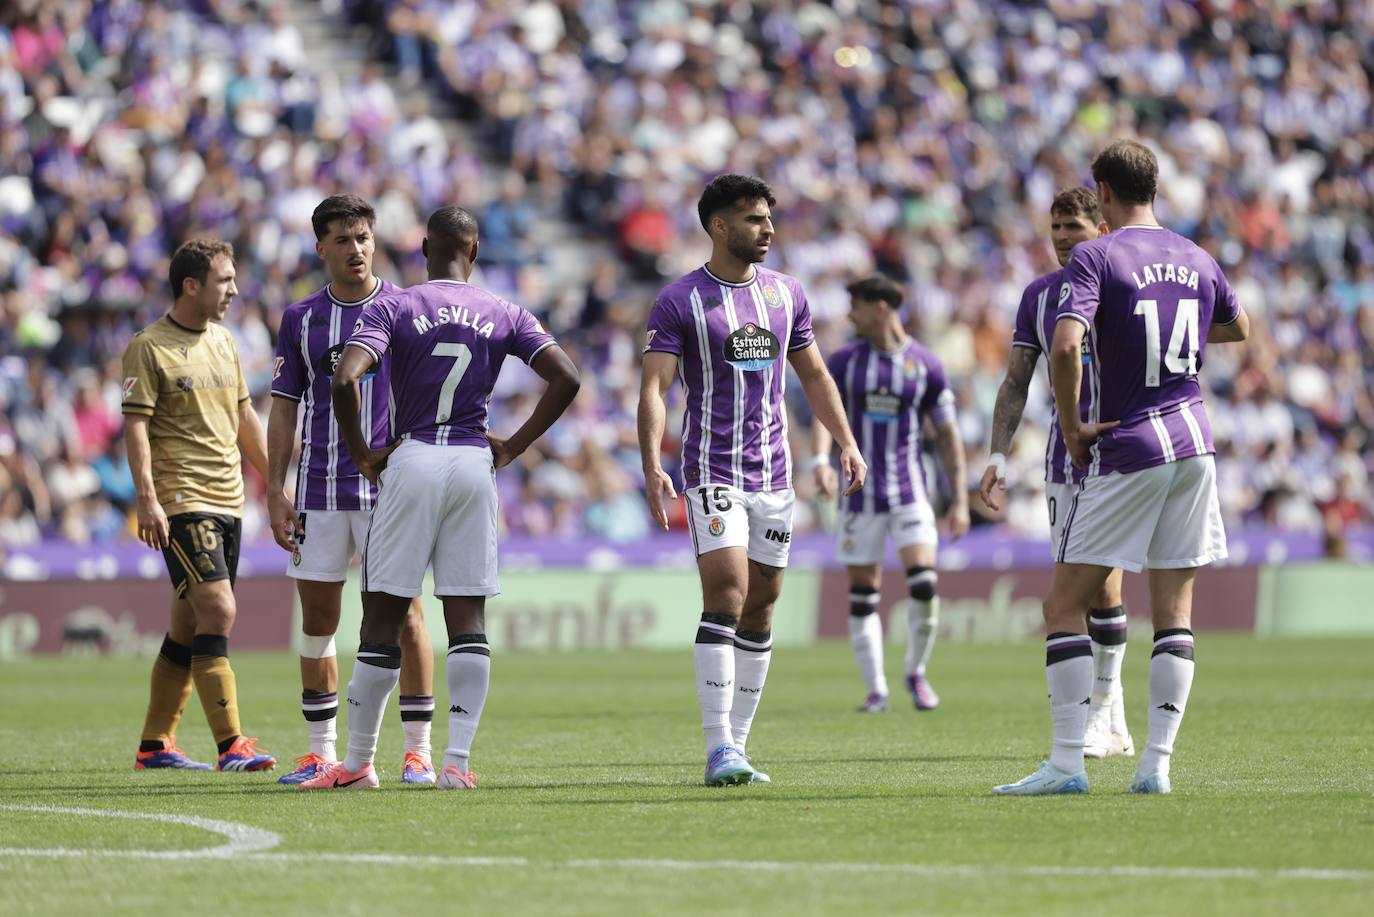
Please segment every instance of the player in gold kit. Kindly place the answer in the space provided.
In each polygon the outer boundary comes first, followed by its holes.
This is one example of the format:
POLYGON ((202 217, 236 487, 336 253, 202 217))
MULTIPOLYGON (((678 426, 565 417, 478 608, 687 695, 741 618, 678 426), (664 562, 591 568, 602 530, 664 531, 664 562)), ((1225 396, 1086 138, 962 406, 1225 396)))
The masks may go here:
POLYGON ((175 730, 194 683, 218 747, 218 770, 266 770, 276 761, 241 732, 234 675, 227 657, 227 642, 237 612, 232 589, 237 570, 244 494, 240 450, 260 473, 266 474, 266 434, 252 406, 232 336, 220 322, 236 292, 232 246, 218 240, 193 240, 182 245, 172 256, 169 275, 174 301, 170 312, 136 334, 124 354, 123 410, 128 457, 137 490, 138 538, 163 552, 174 589, 170 627, 153 668, 150 699, 135 768, 210 769, 210 765, 192 761, 175 746, 175 730))

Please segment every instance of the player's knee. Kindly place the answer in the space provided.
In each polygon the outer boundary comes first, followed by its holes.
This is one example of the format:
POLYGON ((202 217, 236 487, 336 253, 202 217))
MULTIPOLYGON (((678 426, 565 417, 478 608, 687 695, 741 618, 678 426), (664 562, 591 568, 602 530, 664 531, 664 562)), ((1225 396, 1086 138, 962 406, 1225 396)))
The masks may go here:
POLYGON ((304 658, 313 659, 324 659, 333 657, 337 655, 334 635, 322 636, 314 636, 307 634, 302 634, 300 655, 304 658))
POLYGON ((879 603, 879 589, 869 586, 851 586, 849 593, 849 614, 854 617, 864 617, 872 614, 877 611, 879 603))
POLYGON ((919 565, 907 568, 906 575, 909 595, 913 599, 923 602, 928 602, 935 598, 937 594, 938 575, 934 568, 919 565))

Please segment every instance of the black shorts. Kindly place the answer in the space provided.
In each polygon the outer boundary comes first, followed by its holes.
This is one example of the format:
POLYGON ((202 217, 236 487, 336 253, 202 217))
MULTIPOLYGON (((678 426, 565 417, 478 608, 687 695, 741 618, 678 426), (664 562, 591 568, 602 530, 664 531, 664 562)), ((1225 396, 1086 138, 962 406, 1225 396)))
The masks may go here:
POLYGON ((169 545, 163 552, 174 590, 178 598, 184 598, 189 584, 228 579, 232 585, 236 579, 241 537, 241 519, 232 516, 200 512, 189 512, 168 517, 170 532, 169 545))

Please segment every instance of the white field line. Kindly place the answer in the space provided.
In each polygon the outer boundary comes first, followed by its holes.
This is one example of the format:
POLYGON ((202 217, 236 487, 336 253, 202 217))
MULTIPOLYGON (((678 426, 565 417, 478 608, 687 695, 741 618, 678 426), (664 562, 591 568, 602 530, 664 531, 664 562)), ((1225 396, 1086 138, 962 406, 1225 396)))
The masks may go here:
POLYGON ((33 805, 0 805, 0 809, 44 813, 151 820, 197 827, 222 835, 228 842, 217 847, 171 851, 50 848, 0 848, 0 857, 49 858, 76 857, 119 857, 141 859, 190 859, 231 857, 235 860, 283 864, 295 862, 396 866, 491 867, 585 870, 640 870, 781 873, 810 873, 909 876, 933 878, 1048 877, 1156 878, 1208 880, 1374 881, 1374 871, 1362 870, 1290 868, 1268 869, 1241 867, 1169 867, 1117 865, 1077 866, 991 864, 952 864, 678 860, 646 858, 545 860, 516 856, 471 857, 380 853, 294 852, 275 850, 282 839, 272 832, 232 822, 175 815, 33 805))

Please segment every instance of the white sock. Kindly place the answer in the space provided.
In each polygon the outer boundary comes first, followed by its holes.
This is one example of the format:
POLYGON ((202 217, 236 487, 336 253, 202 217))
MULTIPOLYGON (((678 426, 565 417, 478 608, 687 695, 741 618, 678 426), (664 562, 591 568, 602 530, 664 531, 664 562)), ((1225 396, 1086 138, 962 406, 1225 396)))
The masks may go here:
POLYGON ((1137 775, 1146 776, 1157 771, 1168 775, 1173 747, 1187 704, 1195 669, 1193 636, 1190 630, 1178 628, 1160 631, 1155 634, 1153 654, 1150 662, 1149 693, 1148 742, 1137 767, 1137 775))
POLYGON ((306 718, 311 753, 319 755, 331 763, 336 760, 337 722, 337 714, 338 702, 337 693, 302 692, 302 710, 306 718))
POLYGON ((771 660, 771 633, 746 632, 745 637, 737 634, 733 650, 736 687, 729 718, 733 744, 743 753, 746 747, 748 737, 761 697, 771 660))
POLYGON ((345 765, 347 771, 354 772, 373 761, 384 713, 390 694, 399 682, 400 646, 375 643, 361 643, 347 692, 349 736, 345 765))
POLYGON ((1093 663, 1088 635, 1057 633, 1049 636, 1046 642, 1047 677, 1050 691, 1053 741, 1050 763, 1061 771, 1075 774, 1083 769, 1083 747, 1093 680, 1093 663))
POLYGON ((1127 616, 1123 605, 1108 609, 1091 609, 1088 625, 1094 660, 1094 681, 1090 717, 1102 717, 1110 722, 1111 731, 1125 735, 1126 731, 1120 674, 1126 649, 1127 616))
POLYGON ((728 625, 701 620, 694 650, 696 683, 707 757, 720 745, 734 743, 730 720, 734 690, 735 669, 734 628, 728 625))
POLYGON ((461 772, 468 773, 471 748, 489 690, 491 662, 490 649, 484 634, 451 637, 446 664, 450 706, 448 740, 442 766, 456 765, 461 772))
POLYGON ((909 637, 905 663, 907 673, 924 674, 935 640, 938 618, 939 598, 935 597, 928 600, 908 599, 908 625, 909 637))
POLYGON ((404 752, 409 753, 414 752, 420 754, 428 760, 431 756, 431 728, 435 703, 433 695, 400 695, 399 702, 404 738, 404 752))
POLYGON ((851 643, 859 670, 870 694, 875 693, 886 696, 889 692, 884 667, 884 653, 882 623, 878 614, 874 612, 860 616, 850 615, 848 621, 851 643))

